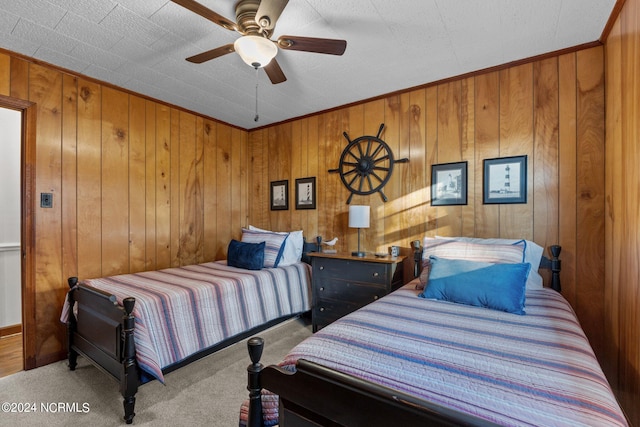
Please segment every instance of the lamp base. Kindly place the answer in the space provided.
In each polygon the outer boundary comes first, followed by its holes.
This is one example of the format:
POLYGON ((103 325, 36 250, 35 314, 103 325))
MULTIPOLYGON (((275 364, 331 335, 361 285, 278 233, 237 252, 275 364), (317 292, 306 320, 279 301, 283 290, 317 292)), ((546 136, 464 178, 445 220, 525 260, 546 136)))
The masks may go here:
POLYGON ((365 257, 366 253, 364 252, 359 251, 355 251, 351 253, 352 256, 361 257, 365 257))

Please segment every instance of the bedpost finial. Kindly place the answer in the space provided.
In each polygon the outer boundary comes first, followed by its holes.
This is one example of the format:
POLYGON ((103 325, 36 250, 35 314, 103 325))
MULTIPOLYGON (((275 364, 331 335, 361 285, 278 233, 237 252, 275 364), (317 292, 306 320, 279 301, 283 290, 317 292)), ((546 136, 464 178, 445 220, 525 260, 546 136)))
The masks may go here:
POLYGON ((550 246, 550 251, 552 255, 554 258, 558 258, 560 254, 561 250, 561 246, 559 245, 554 245, 550 246))
POLYGON ((123 305, 126 313, 129 315, 132 313, 135 303, 135 298, 130 297, 123 299, 123 305))
POLYGON ((264 339, 257 337, 252 337, 247 342, 248 351, 252 364, 247 367, 248 377, 247 389, 249 392, 249 407, 248 412, 247 427, 258 427, 263 426, 263 420, 261 394, 262 389, 260 376, 263 366, 260 362, 264 345, 264 339))
POLYGON ((69 277, 68 280, 68 284, 69 288, 72 288, 76 286, 78 282, 78 278, 76 277, 69 277))
POLYGON ((249 339, 247 343, 249 355, 251 360, 253 364, 258 364, 261 358, 264 346, 264 340, 260 337, 254 337, 249 339))

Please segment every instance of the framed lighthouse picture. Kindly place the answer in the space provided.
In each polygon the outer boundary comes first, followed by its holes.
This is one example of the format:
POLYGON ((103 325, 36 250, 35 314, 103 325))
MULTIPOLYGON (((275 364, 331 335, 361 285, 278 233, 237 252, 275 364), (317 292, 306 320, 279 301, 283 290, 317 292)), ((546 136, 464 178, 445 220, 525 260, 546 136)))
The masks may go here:
POLYGON ((460 205, 467 205, 467 161, 462 162, 432 165, 431 198, 431 206, 460 205))
POLYGON ((279 181, 271 181, 271 195, 270 199, 271 203, 271 210, 289 210, 289 184, 288 180, 281 180, 279 181))
POLYGON ((296 186, 295 190, 296 198, 296 209, 316 209, 316 181, 315 177, 310 177, 306 178, 300 178, 295 180, 296 186))
POLYGON ((489 159, 484 160, 483 204, 504 204, 527 203, 527 155, 489 159))

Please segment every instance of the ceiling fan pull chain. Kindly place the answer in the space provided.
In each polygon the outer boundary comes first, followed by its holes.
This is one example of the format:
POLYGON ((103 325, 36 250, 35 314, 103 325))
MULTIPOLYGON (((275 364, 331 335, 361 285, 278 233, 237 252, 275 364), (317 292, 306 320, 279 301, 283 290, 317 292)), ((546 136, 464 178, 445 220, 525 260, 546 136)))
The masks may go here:
POLYGON ((259 80, 258 79, 259 77, 258 72, 259 68, 257 67, 255 67, 256 73, 256 84, 255 107, 255 114, 254 121, 257 122, 258 122, 259 118, 258 111, 258 84, 259 80))

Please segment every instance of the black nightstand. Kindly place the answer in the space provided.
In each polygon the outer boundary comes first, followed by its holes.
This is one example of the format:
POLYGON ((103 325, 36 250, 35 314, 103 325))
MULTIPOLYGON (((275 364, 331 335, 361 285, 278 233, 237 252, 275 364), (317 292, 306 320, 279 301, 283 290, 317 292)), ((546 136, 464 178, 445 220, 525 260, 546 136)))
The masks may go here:
POLYGON ((314 332, 343 316, 364 306, 389 293, 403 285, 403 272, 404 256, 392 257, 377 257, 370 255, 361 258, 345 254, 310 253, 312 269, 312 327, 314 332))

